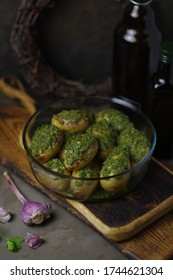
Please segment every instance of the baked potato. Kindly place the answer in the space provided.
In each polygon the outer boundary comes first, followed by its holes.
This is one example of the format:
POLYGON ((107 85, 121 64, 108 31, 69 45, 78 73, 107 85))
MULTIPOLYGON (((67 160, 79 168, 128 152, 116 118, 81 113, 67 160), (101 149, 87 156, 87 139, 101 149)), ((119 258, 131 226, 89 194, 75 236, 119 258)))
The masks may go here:
POLYGON ((144 132, 141 131, 135 128, 125 128, 120 134, 117 139, 117 142, 119 146, 124 147, 129 149, 131 165, 134 165, 141 161, 146 155, 149 151, 150 147, 150 145, 149 141, 144 133, 144 132))
POLYGON ((88 133, 92 133, 90 134, 94 135, 98 142, 99 146, 98 155, 101 161, 106 159, 108 155, 116 144, 116 134, 112 126, 108 121, 104 119, 102 120, 97 122, 89 126, 86 131, 88 133))
POLYGON ((31 143, 30 148, 32 154, 40 163, 44 163, 48 161, 54 157, 57 154, 61 147, 63 140, 63 134, 60 130, 60 129, 55 126, 51 124, 42 124, 41 126, 36 129, 31 139, 31 143))
POLYGON ((81 132, 85 131, 85 130, 93 120, 92 119, 92 113, 91 113, 86 110, 76 110, 72 109, 70 110, 64 110, 58 113, 59 114, 54 114, 52 118, 51 123, 56 126, 62 131, 75 132, 81 132))
POLYGON ((98 143, 95 137, 89 134, 85 133, 75 133, 77 134, 73 134, 70 136, 72 137, 68 136, 62 150, 60 152, 60 156, 62 159, 66 168, 69 170, 73 171, 74 170, 78 170, 88 165, 93 159, 96 155, 98 151, 98 143))
MULTIPOLYGON (((120 147, 114 147, 113 149, 107 158, 103 163, 103 165, 100 174, 100 178, 105 177, 115 176, 129 169, 130 167, 130 163, 129 154, 128 150, 125 149, 120 147)), ((124 174, 114 178, 102 179, 100 181, 101 187, 108 192, 113 192, 117 193, 122 191, 122 188, 124 188, 128 182, 130 178, 130 174, 124 174)))
POLYGON ((104 119, 105 120, 110 123, 115 131, 119 133, 121 131, 126 127, 128 126, 132 127, 134 126, 132 122, 129 119, 127 115, 116 109, 110 108, 109 108, 98 112, 95 117, 96 121, 97 122, 98 122, 104 119))
POLYGON ((63 179, 62 174, 67 176, 71 176, 71 172, 68 170, 67 170, 62 161, 58 158, 55 158, 45 163, 44 165, 47 169, 51 169, 50 170, 61 174, 61 177, 58 177, 56 181, 56 178, 55 180, 51 178, 50 180, 48 176, 46 177, 44 177, 44 181, 46 181, 48 187, 49 187, 56 191, 60 191, 65 190, 68 188, 70 184, 68 179, 64 177, 63 179))
POLYGON ((79 179, 73 179, 71 180, 70 189, 73 196, 81 200, 87 200, 97 187, 99 183, 99 180, 88 180, 94 178, 99 178, 100 174, 100 170, 99 165, 92 163, 87 166, 79 170, 73 171, 72 176, 77 177, 79 177, 79 179))

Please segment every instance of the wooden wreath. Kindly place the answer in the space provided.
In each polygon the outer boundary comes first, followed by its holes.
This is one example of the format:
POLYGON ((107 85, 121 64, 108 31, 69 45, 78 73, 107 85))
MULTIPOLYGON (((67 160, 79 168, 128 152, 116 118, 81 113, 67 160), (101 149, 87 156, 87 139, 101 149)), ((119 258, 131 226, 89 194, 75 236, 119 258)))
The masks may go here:
MULTIPOLYGON (((36 23, 39 17, 43 12, 47 8, 53 7, 55 0, 22 0, 22 1, 19 7, 11 35, 11 44, 14 51, 16 55, 18 63, 20 66, 23 77, 26 82, 30 87, 38 96, 43 95, 56 95, 65 97, 66 96, 72 96, 78 94, 93 95, 97 94, 104 95, 104 94, 108 95, 111 91, 111 81, 110 77, 105 78, 105 80, 99 83, 90 85, 84 85, 83 83, 66 79, 54 72, 50 65, 48 65, 38 45, 36 40, 37 34, 36 23)), ((117 2, 125 4, 125 0, 117 0, 117 2)))

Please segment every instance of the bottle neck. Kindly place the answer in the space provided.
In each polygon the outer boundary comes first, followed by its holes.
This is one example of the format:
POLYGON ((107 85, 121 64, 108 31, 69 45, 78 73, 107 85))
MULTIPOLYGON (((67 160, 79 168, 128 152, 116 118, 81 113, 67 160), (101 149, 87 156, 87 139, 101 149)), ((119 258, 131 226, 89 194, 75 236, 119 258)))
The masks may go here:
POLYGON ((157 31, 153 12, 150 6, 136 5, 135 5, 131 3, 126 7, 123 18, 121 22, 117 27, 118 30, 119 28, 119 32, 129 32, 128 36, 132 36, 134 37, 134 41, 133 42, 136 40, 141 42, 142 41, 149 42, 155 40, 157 41, 156 35, 157 31), (153 34, 152 36, 150 35, 153 34))
POLYGON ((125 22, 129 24, 130 22, 135 24, 136 26, 136 23, 138 28, 140 23, 141 22, 145 22, 145 25, 147 21, 152 21, 152 25, 154 20, 154 15, 151 7, 149 6, 151 5, 141 5, 133 4, 131 1, 127 6, 125 10, 123 18, 123 22, 125 22))
POLYGON ((130 0, 130 2, 136 5, 140 5, 143 6, 148 5, 153 1, 151 0, 130 0))
POLYGON ((171 63, 166 63, 162 61, 160 61, 159 64, 159 68, 158 70, 159 74, 159 78, 163 79, 164 80, 169 83, 171 79, 172 65, 171 63))
POLYGON ((145 19, 147 12, 146 8, 142 6, 135 5, 131 3, 126 7, 123 19, 123 23, 126 23, 128 26, 128 28, 131 23, 132 27, 133 27, 134 24, 134 29, 139 28, 142 24, 142 28, 144 24, 145 26, 145 19))

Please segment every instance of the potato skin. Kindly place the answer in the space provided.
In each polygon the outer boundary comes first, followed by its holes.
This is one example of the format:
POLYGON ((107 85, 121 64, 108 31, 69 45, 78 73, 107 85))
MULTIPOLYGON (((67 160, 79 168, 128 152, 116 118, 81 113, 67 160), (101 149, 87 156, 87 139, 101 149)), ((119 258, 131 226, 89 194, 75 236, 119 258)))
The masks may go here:
POLYGON ((70 189, 73 196, 81 200, 87 200, 95 190, 97 187, 99 183, 99 180, 94 180, 94 178, 99 178, 100 174, 100 170, 99 166, 93 163, 93 165, 91 162, 91 164, 79 170, 73 171, 72 176, 76 177, 83 178, 83 180, 73 179, 71 180, 70 189), (85 180, 85 178, 93 178, 93 180, 85 180))
MULTIPOLYGON (((62 191, 67 189, 68 187, 69 189, 70 184, 69 180, 65 178, 58 177, 58 179, 56 180, 51 179, 43 175, 41 176, 44 176, 44 181, 47 185, 47 187, 52 189, 56 191, 62 191)), ((65 167, 62 161, 58 158, 55 158, 45 163, 44 166, 52 171, 57 172, 64 175, 69 176, 71 176, 71 172, 65 168, 65 167)), ((40 177, 40 174, 39 175, 40 177)))
MULTIPOLYGON (((123 172, 129 168, 130 168, 130 164, 129 155, 128 151, 119 147, 115 147, 111 152, 105 161, 102 168, 100 173, 100 177, 115 176, 123 172)), ((101 187, 108 192, 113 192, 117 193, 122 191, 122 187, 123 189, 127 184, 130 178, 130 173, 108 179, 101 179, 100 182, 101 187)))

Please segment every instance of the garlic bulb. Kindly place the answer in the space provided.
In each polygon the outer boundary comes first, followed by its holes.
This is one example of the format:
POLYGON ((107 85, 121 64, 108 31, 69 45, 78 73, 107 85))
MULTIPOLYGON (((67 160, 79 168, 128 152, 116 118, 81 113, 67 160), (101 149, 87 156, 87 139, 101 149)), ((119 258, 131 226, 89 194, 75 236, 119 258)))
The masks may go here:
POLYGON ((23 204, 23 208, 20 215, 22 221, 27 224, 29 225, 36 224, 40 224, 50 217, 51 209, 51 204, 43 202, 37 202, 28 200, 21 194, 9 175, 8 174, 7 172, 4 172, 4 176, 6 179, 10 187, 17 197, 21 202, 23 204))

